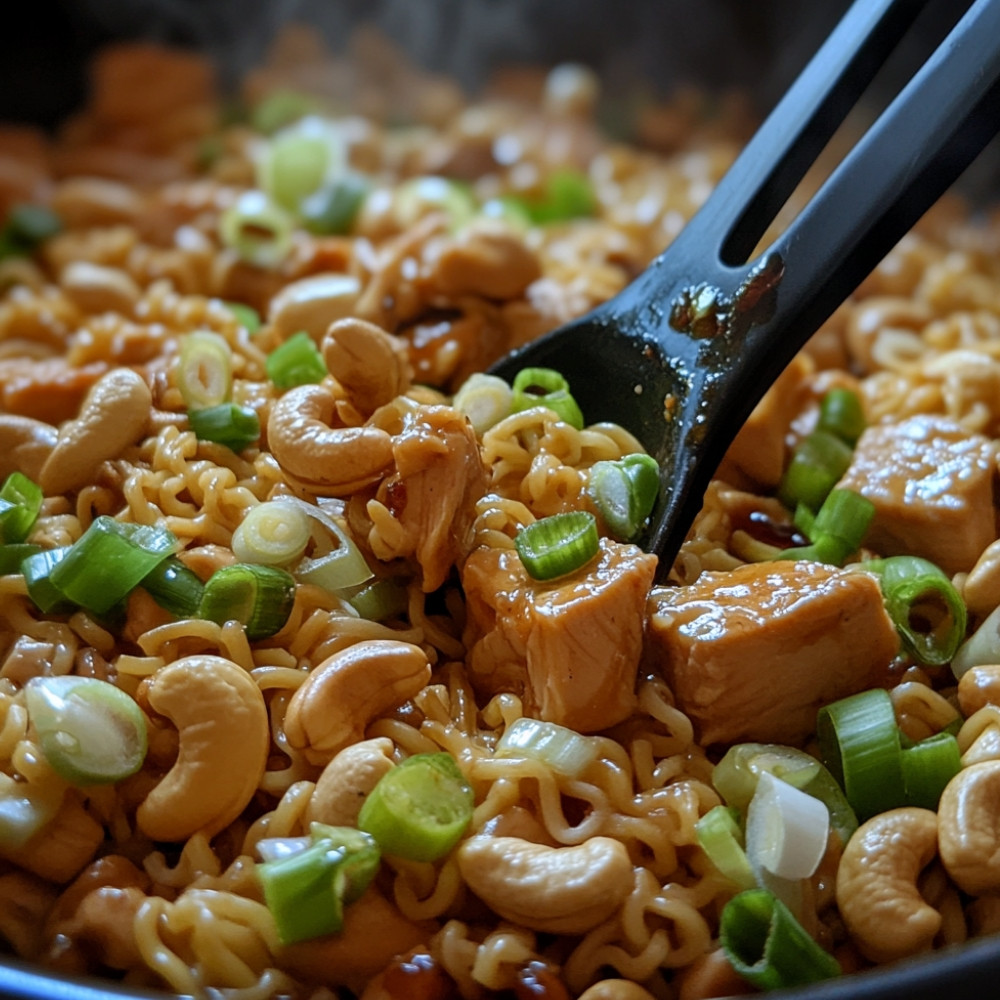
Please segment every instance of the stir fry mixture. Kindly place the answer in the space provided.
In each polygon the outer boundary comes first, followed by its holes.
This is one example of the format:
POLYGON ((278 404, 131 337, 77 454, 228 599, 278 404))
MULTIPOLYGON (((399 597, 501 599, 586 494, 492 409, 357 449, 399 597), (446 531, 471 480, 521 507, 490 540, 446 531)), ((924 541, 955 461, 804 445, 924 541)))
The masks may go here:
POLYGON ((743 426, 665 583, 654 585, 657 561, 636 544, 658 493, 657 465, 624 428, 588 422, 558 371, 526 370, 510 385, 482 373, 495 358, 618 292, 674 237, 746 139, 750 117, 740 101, 685 94, 617 109, 611 131, 596 78, 579 66, 506 74, 474 102, 362 33, 349 60, 335 60, 311 34, 290 30, 235 100, 222 97, 200 57, 137 44, 107 50, 95 63, 90 103, 53 136, 13 125, 0 132, 0 938, 8 952, 45 968, 197 996, 593 1000, 688 1000, 799 985, 902 959, 1000 929, 1000 550, 995 493, 1000 415, 1000 217, 972 219, 956 197, 939 204, 812 339, 743 426))

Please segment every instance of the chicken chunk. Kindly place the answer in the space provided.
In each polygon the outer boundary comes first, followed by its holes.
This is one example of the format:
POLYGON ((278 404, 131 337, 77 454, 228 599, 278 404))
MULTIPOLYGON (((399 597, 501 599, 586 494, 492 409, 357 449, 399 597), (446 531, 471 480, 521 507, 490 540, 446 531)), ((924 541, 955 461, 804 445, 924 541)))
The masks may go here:
POLYGON ((844 570, 816 563, 790 561, 745 565, 726 573, 704 573, 693 586, 658 589, 652 592, 648 651, 669 682, 680 708, 693 720, 702 744, 754 741, 801 744, 815 728, 817 709, 833 701, 881 683, 898 648, 898 635, 884 607, 877 579, 868 573, 844 570))
POLYGON ((997 453, 996 444, 983 436, 969 433, 948 419, 921 414, 898 424, 881 424, 866 429, 858 442, 851 465, 838 486, 858 492, 873 502, 877 510, 866 543, 883 555, 907 554, 925 557, 950 574, 970 570, 983 550, 997 538, 993 504, 993 490, 997 453))
POLYGON ((544 583, 529 578, 515 550, 474 549, 462 570, 468 605, 467 641, 471 679, 482 696, 511 691, 523 697, 527 713, 584 732, 600 731, 625 719, 633 709, 636 672, 641 658, 644 606, 656 567, 656 557, 643 553, 638 547, 601 539, 599 554, 587 571, 544 583))

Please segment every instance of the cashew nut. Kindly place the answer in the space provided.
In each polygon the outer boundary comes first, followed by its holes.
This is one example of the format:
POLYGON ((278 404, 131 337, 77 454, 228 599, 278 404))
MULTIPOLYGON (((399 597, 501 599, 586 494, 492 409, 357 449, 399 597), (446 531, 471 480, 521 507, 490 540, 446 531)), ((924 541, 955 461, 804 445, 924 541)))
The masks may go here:
POLYGON ((283 469, 322 492, 333 496, 345 496, 378 479, 391 468, 393 460, 392 439, 386 431, 373 426, 333 427, 336 399, 328 389, 320 385, 303 385, 290 390, 273 404, 268 422, 268 443, 273 455, 283 469))
POLYGON ((886 962, 912 955, 929 948, 941 925, 941 915, 922 898, 917 886, 918 873, 935 857, 938 835, 938 820, 934 812, 916 807, 902 807, 878 814, 859 827, 846 846, 837 874, 836 896, 841 915, 854 942, 861 952, 873 962, 886 962))
POLYGON ((653 995, 643 987, 634 981, 621 979, 607 979, 593 984, 580 995, 578 1000, 654 1000, 653 995))
POLYGON ((327 765, 317 781, 304 815, 305 823, 318 822, 334 826, 356 826, 359 812, 365 799, 383 775, 393 768, 393 743, 387 738, 381 737, 367 740, 345 747, 327 765))
POLYGON ((964 891, 975 896, 996 892, 1000 887, 1000 761, 988 760, 965 767, 948 783, 943 792, 938 806, 939 848, 941 859, 950 877, 964 891))
POLYGON ((121 367, 103 376, 92 386, 84 400, 80 415, 62 426, 56 443, 40 471, 39 482, 46 495, 60 494, 81 487, 91 479, 95 467, 103 461, 117 457, 125 448, 141 439, 145 432, 152 407, 152 395, 144 379, 131 369, 121 367))
POLYGON ((60 286, 66 295, 80 308, 90 313, 114 312, 131 315, 141 295, 141 288, 128 273, 118 268, 101 265, 86 261, 73 261, 63 269, 60 275, 60 286))
POLYGON ((471 890, 504 919, 540 932, 566 934, 585 933, 612 916, 629 894, 633 885, 632 863, 623 844, 608 837, 593 837, 579 845, 555 848, 511 837, 493 837, 476 834, 458 847, 457 860, 461 874, 471 890))
POLYGON ((183 841, 199 830, 211 837, 237 818, 252 798, 264 773, 270 742, 268 715, 262 693, 247 671, 225 658, 208 654, 187 656, 158 670, 146 683, 145 697, 151 710, 170 719, 179 731, 179 751, 176 763, 139 806, 136 820, 142 832, 155 841, 183 841))
POLYGON ((966 671, 959 680, 957 692, 959 706, 966 719, 987 705, 1000 706, 1000 665, 993 664, 975 666, 966 671))
POLYGON ((491 299, 507 299, 520 296, 531 282, 541 276, 541 268, 535 252, 526 246, 522 237, 507 226, 490 221, 483 221, 468 226, 443 245, 434 270, 434 282, 444 294, 455 298, 465 295, 480 296, 491 299))
POLYGON ((286 285, 271 301, 268 316, 269 320, 281 333, 285 339, 303 329, 318 343, 332 322, 350 315, 360 294, 361 287, 358 278, 347 274, 333 273, 313 275, 286 285))
POLYGON ((411 383, 411 374, 405 342, 366 320, 351 318, 337 321, 331 325, 323 339, 321 348, 328 371, 343 387, 352 403, 363 413, 370 414, 407 390, 411 383))
POLYGON ((1000 604, 1000 539, 988 545, 966 577, 962 585, 962 596, 970 612, 975 615, 985 617, 1000 604))
POLYGON ((431 676, 431 667, 426 654, 419 646, 395 640, 370 640, 353 645, 334 654, 319 664, 295 692, 289 702, 284 722, 286 735, 291 746, 306 750, 306 755, 314 762, 329 760, 340 750, 363 739, 366 726, 373 719, 413 697, 426 686, 431 676))
POLYGON ((49 424, 29 417, 16 414, 0 414, 0 480, 14 471, 19 471, 33 480, 37 479, 58 438, 58 430, 49 424))

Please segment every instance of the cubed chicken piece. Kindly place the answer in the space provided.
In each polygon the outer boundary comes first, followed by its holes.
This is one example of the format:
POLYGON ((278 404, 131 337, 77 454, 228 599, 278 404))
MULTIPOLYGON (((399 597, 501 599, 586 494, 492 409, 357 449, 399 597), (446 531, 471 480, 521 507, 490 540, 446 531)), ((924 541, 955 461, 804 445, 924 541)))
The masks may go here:
POLYGON ((970 570, 983 550, 997 538, 993 499, 997 446, 983 435, 971 434, 942 416, 919 415, 897 424, 879 424, 866 429, 859 440, 850 466, 838 486, 858 492, 872 501, 877 509, 865 543, 883 555, 911 554, 931 560, 949 574, 970 570))
POLYGON ((702 744, 754 741, 800 745, 815 729, 817 711, 823 705, 881 683, 898 649, 898 635, 883 605, 879 584, 873 575, 809 562, 784 561, 746 565, 725 573, 704 573, 693 586, 658 589, 652 592, 648 652, 669 683, 679 706, 692 720, 702 744))
POLYGON ((528 714, 584 732, 597 732, 624 720, 634 708, 636 674, 641 655, 645 604, 656 567, 656 558, 635 547, 602 538, 598 555, 587 569, 547 583, 531 580, 515 551, 482 547, 473 551, 463 567, 463 582, 467 596, 468 622, 465 639, 470 652, 468 660, 471 679, 480 694, 487 697, 504 691, 521 695, 528 714))

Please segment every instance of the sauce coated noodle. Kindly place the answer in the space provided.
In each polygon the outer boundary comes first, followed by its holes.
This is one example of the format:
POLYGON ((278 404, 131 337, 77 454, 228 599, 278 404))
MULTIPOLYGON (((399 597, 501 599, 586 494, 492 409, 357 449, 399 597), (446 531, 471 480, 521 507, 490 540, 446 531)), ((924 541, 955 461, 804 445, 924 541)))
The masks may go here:
MULTIPOLYGON (((717 953, 720 909, 737 890, 699 849, 696 822, 721 801, 711 778, 726 744, 756 739, 811 748, 817 707, 866 686, 890 687, 899 723, 914 740, 953 725, 967 766, 1000 759, 997 706, 988 672, 959 689, 949 668, 916 666, 885 635, 862 643, 876 658, 807 700, 805 732, 778 678, 769 682, 778 721, 756 721, 737 695, 719 719, 699 688, 705 672, 721 670, 731 688, 787 657, 857 661, 857 638, 832 626, 822 637, 760 624, 692 681, 677 606, 698 600, 735 636, 718 590, 753 576, 753 544, 791 538, 791 514, 774 497, 793 446, 811 431, 819 399, 833 385, 856 391, 869 424, 929 434, 968 474, 954 479, 960 517, 942 552, 935 513, 891 508, 887 484, 863 557, 908 552, 942 562, 968 604, 971 633, 999 604, 992 490, 1000 409, 1000 224, 974 224, 951 198, 934 209, 809 343, 733 446, 664 589, 651 591, 653 562, 632 546, 605 538, 596 561, 551 586, 530 583, 512 550, 517 529, 547 515, 595 507, 587 490, 592 466, 642 450, 621 427, 568 425, 547 408, 526 409, 474 431, 451 401, 468 376, 505 352, 616 293, 665 245, 706 196, 747 134, 749 116, 739 100, 724 99, 709 119, 693 94, 642 111, 633 148, 609 141, 595 125, 596 82, 583 70, 511 75, 477 105, 367 38, 372 65, 394 67, 387 103, 361 68, 337 65, 307 33, 290 31, 243 91, 250 118, 226 124, 208 69, 195 57, 136 45, 109 50, 96 63, 91 103, 53 139, 10 126, 0 141, 0 216, 27 202, 52 208, 62 227, 30 250, 0 259, 0 469, 40 481, 46 496, 28 541, 47 550, 73 544, 99 516, 168 529, 179 541, 179 558, 202 582, 233 562, 232 535, 251 509, 281 496, 320 506, 387 585, 379 621, 360 616, 344 593, 299 578, 288 617, 277 633, 250 640, 243 624, 170 613, 140 586, 117 614, 37 609, 19 571, 0 576, 0 764, 6 801, 25 794, 39 823, 28 838, 0 837, 0 935, 12 952, 50 969, 89 973, 198 996, 217 989, 232 997, 686 997, 725 995, 748 988, 717 953), (312 821, 349 826, 376 776, 411 755, 446 750, 456 759, 476 798, 463 844, 433 863, 387 856, 339 935, 283 945, 255 874, 262 839, 304 836, 312 821), (74 785, 45 757, 23 693, 29 679, 71 674, 104 679, 135 698, 148 719, 149 749, 139 772, 107 785, 74 785), (196 437, 186 410, 180 350, 193 331, 212 332, 232 364, 231 400, 258 416, 261 432, 237 450, 196 437), (310 182, 275 165, 287 131, 260 132, 267 114, 320 121, 326 186, 350 174, 366 192, 356 215, 310 226, 298 198, 310 182), (502 732, 527 714, 583 732, 590 763, 567 775, 540 758, 494 753, 502 732), (331 374, 294 389, 275 386, 267 357, 301 329, 311 336, 331 374), (263 184, 287 203, 227 242, 225 216, 263 184), (126 368, 140 375, 146 394, 103 402, 108 374, 126 368), (331 664, 357 661, 370 671, 313 683, 331 664), (385 654, 386 642, 427 668, 409 675, 385 654), (359 113, 334 114, 338 86, 359 113), (409 128, 387 125, 388 110, 414 120, 409 128), (550 878, 533 878, 530 857, 542 858, 550 878), (252 682, 244 696, 229 670, 252 682)), ((971 888, 942 861, 929 859, 918 888, 940 919, 925 940, 896 950, 838 911, 835 876, 843 846, 833 834, 819 869, 798 888, 802 926, 849 971, 993 930, 998 919, 989 880, 971 888)), ((851 594, 870 633, 884 628, 877 586, 851 594)), ((307 556, 332 543, 319 521, 311 520, 307 556)), ((808 604, 821 588, 812 581, 798 595, 808 604)))

